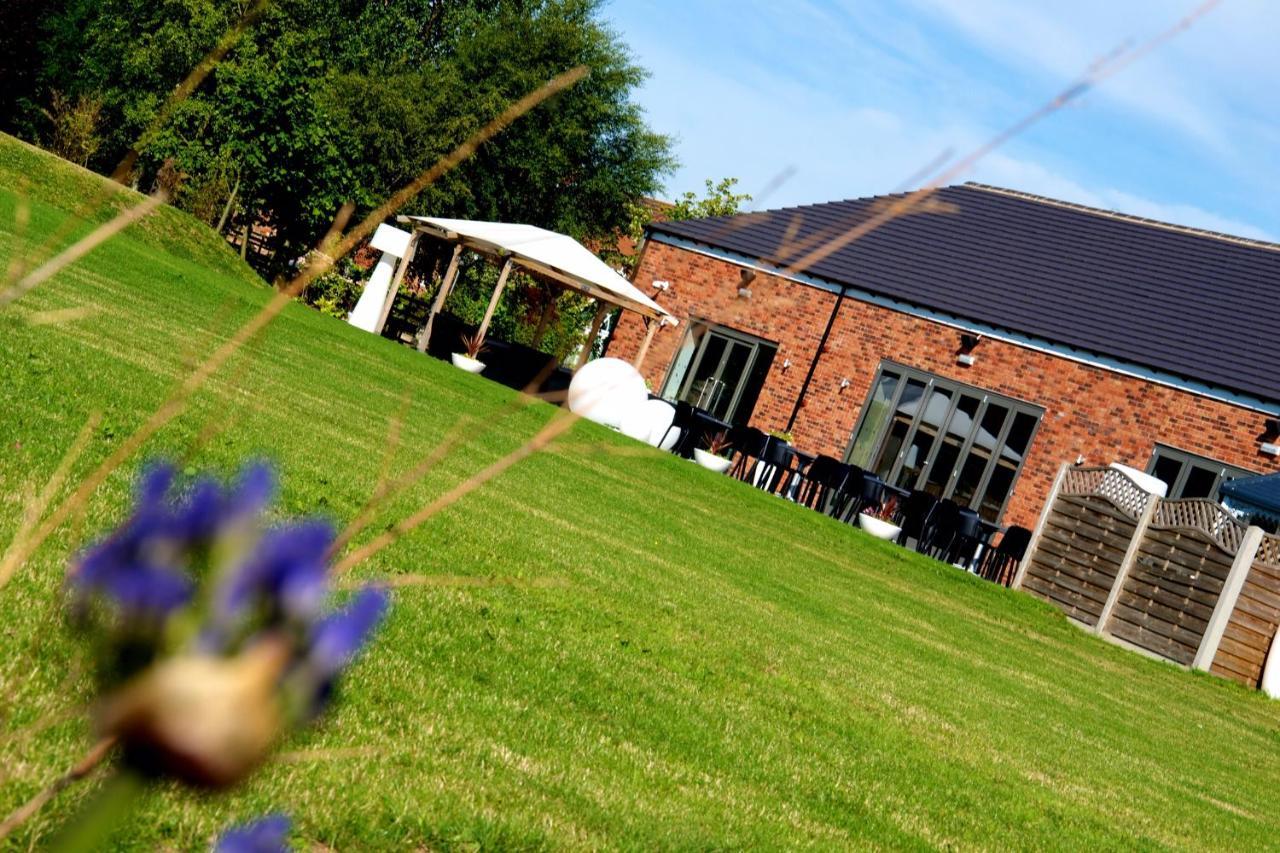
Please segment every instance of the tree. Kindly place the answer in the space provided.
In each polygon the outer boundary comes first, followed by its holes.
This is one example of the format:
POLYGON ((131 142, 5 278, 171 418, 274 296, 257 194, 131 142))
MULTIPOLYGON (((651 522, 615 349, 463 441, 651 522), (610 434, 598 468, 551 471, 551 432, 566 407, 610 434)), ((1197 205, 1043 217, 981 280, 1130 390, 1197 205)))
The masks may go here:
POLYGON ((735 178, 724 178, 716 185, 710 178, 705 181, 706 195, 700 199, 691 191, 685 192, 666 213, 666 218, 670 220, 682 220, 713 217, 730 216, 738 213, 743 203, 750 202, 752 197, 748 194, 733 192, 739 180, 735 178))
POLYGON ((586 238, 604 237, 625 226, 628 202, 653 192, 673 165, 668 139, 649 130, 631 96, 645 74, 599 18, 600 0, 275 0, 197 90, 166 117, 159 112, 175 86, 244 13, 251 0, 66 0, 50 5, 28 29, 39 38, 38 71, 18 80, 24 90, 0 100, 0 126, 49 139, 50 127, 43 114, 56 90, 74 103, 101 104, 97 125, 102 130, 90 167, 109 172, 133 144, 139 149, 136 183, 148 189, 162 165, 170 160, 185 179, 176 202, 215 224, 234 206, 244 219, 268 218, 275 228, 279 257, 293 257, 315 244, 343 202, 353 201, 359 216, 420 173, 519 97, 566 69, 583 63, 592 71, 586 80, 514 124, 412 203, 408 212, 528 222, 586 238))
POLYGON ((674 204, 659 208, 643 201, 635 201, 627 204, 625 225, 618 231, 613 242, 606 245, 599 253, 605 261, 631 277, 639 260, 639 249, 644 238, 646 228, 655 220, 655 210, 661 210, 661 219, 671 221, 736 215, 744 203, 751 201, 751 195, 733 192, 739 179, 727 177, 715 184, 710 178, 705 181, 706 195, 699 199, 693 191, 686 191, 674 204), (635 249, 630 254, 624 254, 616 247, 623 238, 627 239, 635 249))

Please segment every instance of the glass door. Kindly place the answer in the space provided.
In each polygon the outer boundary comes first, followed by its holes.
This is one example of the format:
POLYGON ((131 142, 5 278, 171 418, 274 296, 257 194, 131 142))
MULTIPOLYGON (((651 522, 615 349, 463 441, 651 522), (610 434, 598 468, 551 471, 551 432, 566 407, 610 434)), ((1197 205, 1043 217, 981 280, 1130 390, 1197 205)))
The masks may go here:
POLYGON ((691 327, 676 356, 663 387, 663 396, 669 399, 682 400, 723 420, 734 423, 744 423, 749 419, 777 348, 769 343, 742 333, 704 323, 691 322, 691 327))
POLYGON ((919 489, 977 510, 983 518, 995 522, 1001 515, 1043 412, 1040 408, 921 371, 885 363, 873 383, 845 459, 876 474, 886 482, 904 489, 919 489))

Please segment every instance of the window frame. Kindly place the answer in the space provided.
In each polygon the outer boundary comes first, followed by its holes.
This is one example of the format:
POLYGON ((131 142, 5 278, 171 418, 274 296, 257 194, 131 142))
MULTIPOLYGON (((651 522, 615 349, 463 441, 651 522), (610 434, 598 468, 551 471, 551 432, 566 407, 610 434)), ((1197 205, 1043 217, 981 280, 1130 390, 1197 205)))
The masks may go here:
POLYGON ((1244 476, 1257 476, 1257 472, 1163 442, 1154 442, 1146 467, 1145 472, 1153 476, 1158 459, 1162 457, 1174 459, 1182 465, 1175 482, 1168 484, 1168 500, 1199 499, 1219 501, 1218 492, 1222 484, 1228 480, 1244 476), (1182 498, 1182 492, 1193 467, 1209 470, 1218 469, 1210 495, 1202 498, 1182 498))
MULTIPOLYGON (((707 344, 705 339, 699 342, 676 388, 670 388, 672 376, 684 342, 700 326, 705 327, 705 335, 716 334, 734 343, 743 344, 751 347, 751 351, 741 373, 743 381, 751 375, 765 348, 772 350, 769 356, 771 360, 776 357, 779 347, 777 342, 717 323, 704 317, 690 315, 687 320, 685 334, 668 364, 661 385, 660 397, 669 401, 679 401, 687 391, 704 357, 707 344)), ((724 420, 734 423, 748 423, 755 409, 744 418, 737 418, 737 410, 742 400, 745 382, 740 381, 735 388, 726 410, 727 416, 724 420)), ((726 346, 717 370, 721 368, 730 351, 726 346)), ((761 388, 768 378, 767 374, 762 380, 761 388)))
MULTIPOLYGON (((919 408, 904 434, 902 445, 884 481, 893 482, 901 471, 905 455, 924 415, 934 389, 940 387, 951 394, 945 414, 914 484, 908 488, 920 488, 920 482, 927 482, 943 442, 942 438, 963 396, 976 397, 980 404, 971 419, 974 425, 957 450, 957 457, 941 492, 943 499, 951 497, 990 404, 994 403, 1006 409, 1006 414, 995 440, 993 451, 966 506, 979 509, 995 470, 999 453, 996 449, 1004 448, 1018 414, 1026 414, 1035 418, 1026 446, 995 517, 998 524, 1020 479, 1026 460, 1041 427, 1046 408, 1030 402, 884 358, 877 367, 842 457, 845 462, 849 462, 857 438, 869 414, 871 397, 886 372, 897 374, 898 378, 887 407, 890 413, 896 412, 904 390, 913 379, 924 384, 919 408)), ((875 439, 868 458, 873 463, 878 459, 892 430, 891 418, 875 439)))

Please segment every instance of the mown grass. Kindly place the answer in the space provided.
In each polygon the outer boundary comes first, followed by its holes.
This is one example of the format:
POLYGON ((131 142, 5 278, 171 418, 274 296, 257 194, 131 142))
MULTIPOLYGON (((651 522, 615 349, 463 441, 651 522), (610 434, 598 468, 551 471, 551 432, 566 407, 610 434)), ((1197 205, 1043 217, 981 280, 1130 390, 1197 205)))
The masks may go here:
MULTIPOLYGON (((294 816, 300 841, 342 849, 426 847, 1022 847, 1261 848, 1280 838, 1280 704, 1221 681, 1151 661, 1088 637, 1035 599, 992 586, 584 423, 550 451, 520 464, 357 570, 356 575, 431 574, 436 583, 398 588, 392 617, 328 719, 284 745, 281 759, 227 796, 156 790, 115 840, 121 847, 199 849, 226 823, 279 809, 294 816)), ((295 305, 237 357, 147 449, 198 467, 231 469, 249 454, 271 457, 284 473, 282 511, 352 517, 375 485, 391 414, 404 411, 398 470, 427 452, 461 416, 476 417, 469 441, 382 518, 390 522, 522 442, 552 413, 541 403, 500 419, 509 391, 295 305)), ((105 412, 79 472, 102 458, 150 412, 176 378, 267 299, 268 291, 191 220, 166 210, 0 314, 0 532, 15 529, 26 494, 43 483, 91 411, 105 412), (37 326, 29 321, 72 306, 89 310, 71 321, 37 326)), ((71 764, 89 743, 83 654, 62 623, 58 593, 69 549, 121 516, 136 464, 110 478, 83 516, 57 534, 0 594, 0 810, 8 811, 71 764)), ((0 144, 0 267, 33 238, 52 233, 96 182, 7 140, 0 144), (13 234, 19 176, 26 176, 32 223, 22 240, 13 234)), ((63 795, 18 833, 16 846, 39 845, 93 788, 86 784, 63 795)))

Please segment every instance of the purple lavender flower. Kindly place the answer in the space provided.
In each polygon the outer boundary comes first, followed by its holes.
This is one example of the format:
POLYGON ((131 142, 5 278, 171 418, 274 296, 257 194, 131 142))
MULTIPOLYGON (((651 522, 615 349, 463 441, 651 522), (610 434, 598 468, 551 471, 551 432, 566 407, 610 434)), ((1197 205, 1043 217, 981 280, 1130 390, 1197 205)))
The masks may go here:
POLYGON ((331 698, 337 677, 362 648, 384 616, 389 604, 389 596, 386 590, 379 587, 367 587, 359 591, 344 610, 333 613, 316 625, 311 637, 309 650, 303 668, 308 713, 313 717, 318 715, 331 698))
POLYGON ((214 849, 214 853, 274 853, 291 850, 287 837, 291 824, 289 818, 282 814, 273 814, 228 830, 219 838, 214 849))
POLYGON ((112 631, 97 646, 107 679, 118 687, 103 703, 102 730, 121 739, 127 761, 138 770, 176 776, 197 785, 232 785, 264 760, 285 729, 322 710, 341 672, 364 645, 388 608, 388 594, 382 589, 363 589, 341 611, 326 613, 329 561, 335 536, 331 523, 318 519, 293 520, 265 530, 262 518, 275 486, 267 466, 249 466, 229 485, 206 476, 179 490, 173 466, 162 464, 149 467, 140 479, 133 513, 119 528, 84 552, 71 577, 71 587, 80 611, 94 598, 112 605, 112 631), (218 587, 196 596, 197 582, 218 587), (185 607, 182 620, 165 618, 185 607), (192 696, 199 696, 198 714, 192 712, 192 696))
POLYGON ((117 530, 86 551, 71 579, 73 590, 82 606, 90 595, 101 595, 112 601, 125 617, 153 621, 184 605, 190 598, 192 586, 190 579, 173 564, 172 556, 182 545, 175 539, 171 514, 165 500, 174 478, 173 466, 157 465, 147 470, 140 481, 137 504, 132 516, 117 530))
POLYGON ((389 596, 385 589, 378 587, 366 587, 359 592, 347 607, 328 616, 317 625, 312 636, 309 659, 319 673, 330 677, 340 672, 359 651, 383 617, 389 604, 389 596))
POLYGON ((336 534, 329 522, 321 520, 306 520, 267 531, 228 581, 218 603, 218 617, 229 621, 240 613, 267 601, 283 615, 297 619, 313 617, 318 612, 326 594, 327 556, 336 534))
POLYGON ((171 464, 152 464, 140 478, 134 512, 121 527, 87 550, 82 556, 71 580, 79 604, 83 606, 89 596, 100 595, 113 603, 125 621, 143 619, 153 623, 189 602, 193 586, 187 571, 193 555, 206 552, 216 540, 237 525, 250 521, 262 511, 274 490, 274 480, 269 467, 259 464, 245 467, 234 487, 224 490, 214 479, 199 479, 184 497, 174 495, 175 469, 171 464))

